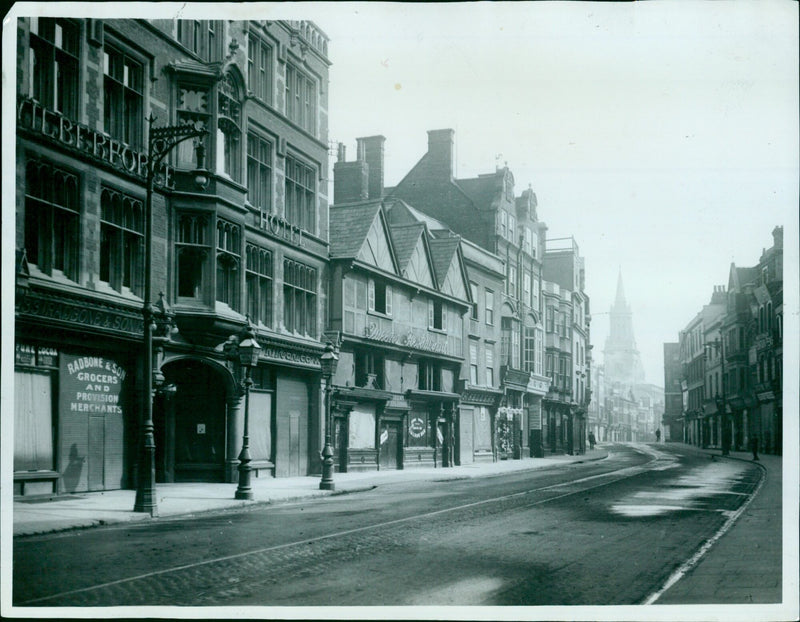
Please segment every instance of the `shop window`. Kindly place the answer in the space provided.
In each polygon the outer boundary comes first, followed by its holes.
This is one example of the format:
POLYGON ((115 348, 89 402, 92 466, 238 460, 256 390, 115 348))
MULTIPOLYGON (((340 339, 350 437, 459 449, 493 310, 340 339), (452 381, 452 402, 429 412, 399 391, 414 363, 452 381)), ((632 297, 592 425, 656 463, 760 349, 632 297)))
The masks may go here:
POLYGON ((381 280, 370 279, 368 285, 368 307, 370 311, 390 316, 392 313, 392 287, 381 280))
POLYGON ((53 432, 52 416, 53 410, 52 380, 50 373, 15 371, 14 414, 14 471, 25 471, 54 470, 53 432))
POLYGON ((26 167, 25 193, 25 245, 28 262, 37 266, 40 271, 53 276, 60 275, 77 281, 78 273, 79 228, 79 177, 44 160, 29 160, 26 167))
POLYGON ((137 295, 141 295, 143 285, 142 280, 144 248, 143 204, 140 200, 109 188, 103 188, 101 192, 101 234, 100 257, 100 280, 106 283, 115 290, 121 292, 129 291, 137 295))
POLYGON ((487 325, 493 325, 494 298, 494 292, 486 288, 485 293, 485 320, 487 325))
POLYGON ((222 35, 222 22, 218 20, 186 20, 178 19, 177 24, 178 41, 204 61, 211 62, 219 60, 222 35))
POLYGON ((284 259, 283 318, 284 326, 287 331, 315 338, 317 334, 317 270, 301 263, 288 259, 284 259))
POLYGON ((430 421, 426 413, 412 410, 407 417, 407 447, 429 447, 433 445, 433 438, 430 421))
POLYGON ((79 73, 79 40, 80 28, 69 19, 51 18, 30 18, 29 90, 31 97, 47 108, 53 110, 73 119, 77 119, 79 73))
POLYGON ((201 299, 203 295, 203 285, 205 276, 206 266, 210 251, 210 246, 208 240, 208 216, 201 214, 186 212, 178 215, 178 225, 176 249, 177 267, 177 293, 179 298, 186 298, 201 299))
POLYGON ((372 388, 380 389, 385 388, 384 376, 385 370, 385 360, 383 355, 370 350, 356 350, 354 354, 355 358, 355 385, 359 387, 364 387, 369 385, 372 377, 372 388))
POLYGON ((317 105, 317 87, 316 82, 292 64, 287 63, 286 70, 286 116, 293 122, 311 134, 316 135, 317 105))
POLYGON ((249 89, 255 97, 268 104, 273 105, 273 48, 263 39, 253 32, 248 32, 248 77, 249 89))
MULTIPOLYGON (((178 94, 176 115, 179 125, 189 124, 199 129, 208 128, 210 116, 209 111, 209 99, 207 90, 191 84, 180 84, 177 90, 178 94)), ((195 153, 199 139, 182 141, 176 148, 176 155, 177 167, 185 169, 191 169, 195 168, 197 161, 195 153)))
POLYGON ((428 301, 428 309, 429 317, 428 328, 436 330, 444 330, 444 308, 442 302, 434 299, 428 301))
POLYGON ((434 362, 424 359, 419 361, 418 386, 419 390, 436 391, 441 391, 441 366, 434 362))
POLYGON ((248 201, 255 207, 259 208, 262 220, 272 211, 272 143, 262 138, 257 134, 250 132, 247 138, 247 148, 248 152, 247 171, 248 201))
POLYGON ((236 181, 241 181, 241 132, 240 128, 241 116, 240 91, 231 73, 226 73, 219 85, 218 100, 218 113, 216 170, 236 181))
POLYGON ((251 320, 272 328, 273 282, 273 273, 272 252, 248 243, 246 251, 247 310, 251 320))
POLYGON ((216 301, 227 304, 231 309, 238 310, 239 306, 239 288, 241 256, 241 239, 239 226, 221 219, 217 223, 217 244, 216 301))
POLYGON ((291 156, 286 156, 285 161, 286 170, 285 179, 285 217, 291 223, 312 234, 316 234, 316 174, 314 169, 291 156))
POLYGON ((144 74, 142 64, 114 47, 106 45, 104 52, 104 126, 106 133, 125 144, 135 148, 141 148, 143 141, 143 102, 144 74))

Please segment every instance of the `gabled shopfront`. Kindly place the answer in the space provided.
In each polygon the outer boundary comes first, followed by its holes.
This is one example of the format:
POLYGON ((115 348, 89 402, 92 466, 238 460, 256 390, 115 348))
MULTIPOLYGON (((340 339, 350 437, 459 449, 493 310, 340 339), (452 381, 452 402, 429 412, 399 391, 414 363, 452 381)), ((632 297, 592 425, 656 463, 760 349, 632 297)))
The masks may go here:
POLYGON ((453 466, 458 452, 459 379, 463 361, 463 317, 471 306, 462 258, 451 241, 436 240, 423 223, 389 226, 381 199, 335 204, 331 210, 331 242, 330 335, 338 342, 339 362, 333 382, 332 406, 336 468, 340 471, 407 468, 415 466, 453 466))

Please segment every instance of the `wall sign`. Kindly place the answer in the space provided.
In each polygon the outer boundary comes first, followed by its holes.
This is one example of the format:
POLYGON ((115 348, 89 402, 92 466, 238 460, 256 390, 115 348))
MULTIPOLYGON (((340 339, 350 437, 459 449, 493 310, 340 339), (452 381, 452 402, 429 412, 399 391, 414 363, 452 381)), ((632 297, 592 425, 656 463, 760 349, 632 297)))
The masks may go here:
MULTIPOLYGON (((146 179, 148 160, 148 155, 134 151, 124 144, 83 124, 71 120, 56 112, 44 108, 35 100, 28 98, 22 98, 18 101, 17 112, 18 126, 38 134, 89 157, 140 178, 146 179)), ((174 168, 163 162, 154 179, 155 186, 172 186, 174 168)))
POLYGON ((15 365, 50 367, 55 367, 58 363, 58 349, 41 346, 37 347, 27 344, 16 343, 15 346, 15 365))
POLYGON ((282 217, 276 214, 265 214, 261 213, 259 224, 261 229, 298 247, 304 247, 304 240, 301 228, 289 222, 282 217))
POLYGON ((120 399, 122 383, 127 373, 113 361, 100 356, 78 356, 62 354, 62 364, 60 378, 62 407, 71 412, 81 412, 93 414, 122 414, 120 399))
POLYGON ((419 417, 415 417, 410 420, 408 430, 410 435, 415 438, 420 438, 425 435, 426 430, 426 426, 425 421, 419 417))
POLYGON ((380 329, 376 323, 373 322, 365 327, 364 337, 370 339, 404 346, 417 349, 430 351, 445 354, 447 353, 447 344, 428 337, 415 336, 412 331, 401 334, 396 333, 384 329, 380 329))

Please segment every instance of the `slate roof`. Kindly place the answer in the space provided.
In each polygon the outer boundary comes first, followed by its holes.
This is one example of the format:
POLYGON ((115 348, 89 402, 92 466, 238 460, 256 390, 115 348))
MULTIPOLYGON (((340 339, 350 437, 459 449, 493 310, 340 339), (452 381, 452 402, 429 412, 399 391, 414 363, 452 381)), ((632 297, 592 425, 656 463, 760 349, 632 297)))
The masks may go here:
POLYGON ((482 175, 476 178, 458 179, 454 181, 479 209, 487 209, 492 205, 495 199, 502 192, 504 171, 500 170, 495 173, 491 174, 482 175))
POLYGON ((404 225, 391 225, 389 229, 398 263, 401 273, 405 270, 418 241, 425 228, 424 223, 411 223, 404 225))
POLYGON ((441 221, 413 207, 403 200, 398 198, 392 198, 391 201, 395 204, 401 204, 408 212, 412 216, 419 222, 424 222, 430 231, 439 230, 449 230, 449 227, 441 221))
POLYGON ((453 257, 460 243, 460 239, 455 237, 432 239, 429 242, 435 275, 438 283, 443 283, 445 279, 453 257))
POLYGON ((381 208, 380 200, 334 206, 330 207, 330 253, 332 258, 352 258, 356 257, 363 244, 377 213, 381 208))

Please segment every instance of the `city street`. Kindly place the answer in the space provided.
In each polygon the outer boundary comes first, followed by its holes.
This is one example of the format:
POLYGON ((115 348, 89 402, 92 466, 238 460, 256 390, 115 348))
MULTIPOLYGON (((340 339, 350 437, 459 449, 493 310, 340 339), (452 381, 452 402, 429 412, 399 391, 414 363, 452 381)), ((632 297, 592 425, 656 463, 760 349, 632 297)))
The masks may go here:
POLYGON ((385 482, 366 492, 148 523, 128 524, 60 534, 14 538, 13 601, 17 606, 220 605, 280 606, 301 605, 584 605, 641 604, 702 546, 757 487, 762 472, 744 461, 710 460, 707 455, 675 446, 612 446, 607 459, 492 477, 436 482, 385 482))

